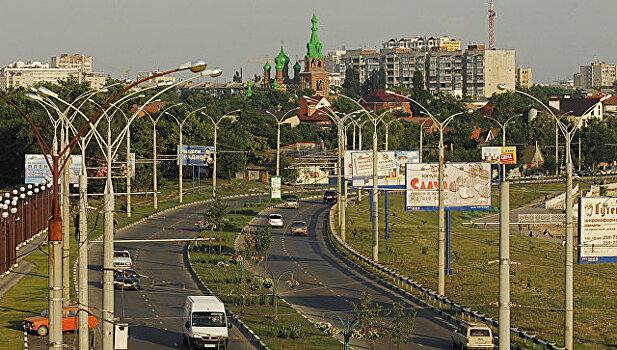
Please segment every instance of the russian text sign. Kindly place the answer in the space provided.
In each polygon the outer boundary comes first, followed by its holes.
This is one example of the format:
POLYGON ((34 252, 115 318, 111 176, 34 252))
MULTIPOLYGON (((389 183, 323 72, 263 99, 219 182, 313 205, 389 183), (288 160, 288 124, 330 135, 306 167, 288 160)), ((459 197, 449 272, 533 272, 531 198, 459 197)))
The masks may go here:
MULTIPOLYGON (((444 168, 444 194, 446 210, 491 210, 491 192, 490 163, 445 163, 444 168)), ((408 163, 406 170, 406 211, 428 211, 439 210, 439 163, 424 163, 414 164, 408 163)))
POLYGON ((281 176, 271 176, 271 198, 274 199, 281 199, 282 197, 281 180, 281 176))
POLYGON ((200 146, 182 145, 182 157, 180 157, 180 146, 177 147, 178 158, 177 165, 180 165, 179 159, 182 158, 182 165, 203 166, 212 166, 214 162, 214 146, 200 146))
MULTIPOLYGON (((377 175, 378 179, 378 187, 385 189, 405 189, 405 167, 407 163, 419 163, 419 151, 380 151, 377 153, 378 163, 377 175)), ((354 187, 373 188, 373 151, 347 151, 345 155, 345 178, 351 180, 354 187)))
POLYGON ((617 197, 580 197, 579 202, 579 244, 580 246, 578 259, 579 263, 613 263, 617 262, 617 197))
POLYGON ((493 164, 516 164, 516 146, 508 146, 506 147, 482 147, 482 161, 487 162, 493 164))

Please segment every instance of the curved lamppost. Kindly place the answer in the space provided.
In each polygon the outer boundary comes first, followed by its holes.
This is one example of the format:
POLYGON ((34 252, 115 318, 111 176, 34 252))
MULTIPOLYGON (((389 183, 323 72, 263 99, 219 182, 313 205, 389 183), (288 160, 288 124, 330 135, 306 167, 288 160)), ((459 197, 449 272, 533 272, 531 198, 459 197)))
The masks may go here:
POLYGON ((415 100, 407 96, 399 94, 389 90, 385 90, 387 94, 398 96, 406 99, 420 107, 431 119, 436 124, 440 131, 439 148, 439 173, 438 184, 439 188, 438 241, 438 293, 441 295, 445 295, 445 276, 446 272, 445 255, 445 205, 444 182, 444 149, 443 138, 444 130, 453 118, 464 113, 470 113, 470 110, 456 113, 448 117, 444 121, 440 121, 421 104, 415 100))
POLYGON ((277 126, 277 146, 276 169, 276 176, 280 176, 280 135, 281 125, 285 123, 290 123, 294 117, 289 117, 289 114, 299 109, 301 107, 297 107, 288 111, 281 115, 275 114, 267 110, 264 113, 274 118, 276 122, 277 126))
MULTIPOLYGON (((62 157, 71 154, 81 136, 90 125, 101 113, 105 107, 119 96, 131 88, 145 81, 184 70, 190 70, 194 72, 201 72, 206 68, 206 64, 203 60, 184 64, 176 68, 150 76, 128 85, 103 103, 99 109, 90 117, 78 132, 59 153, 53 153, 28 115, 14 102, 1 93, 0 97, 17 110, 26 120, 34 132, 36 140, 45 156, 44 158, 52 173, 53 198, 51 208, 51 216, 48 222, 49 258, 50 281, 49 298, 49 338, 48 345, 50 349, 58 349, 63 347, 62 334, 62 324, 61 287, 62 283, 61 258, 62 228, 62 216, 58 202, 55 198, 59 198, 57 186, 60 172, 67 166, 68 158, 62 161, 62 157)), ((112 323, 113 297, 113 275, 111 270, 104 272, 109 278, 109 292, 111 296, 111 304, 104 301, 103 344, 103 350, 111 350, 113 346, 113 327, 112 323)), ((104 239, 113 252, 113 237, 105 235, 104 239)), ((108 263, 111 267, 111 258, 108 263)))
POLYGON ((290 274, 291 278, 286 283, 287 287, 293 288, 300 284, 294 279, 293 275, 293 271, 289 270, 286 270, 275 276, 275 274, 269 271, 266 271, 264 277, 262 284, 264 287, 269 289, 272 288, 273 298, 273 314, 274 320, 278 320, 277 311, 277 288, 281 278, 286 274, 290 274))
POLYGON ((393 119, 384 123, 385 127, 385 135, 384 150, 387 151, 388 151, 389 147, 389 125, 395 122, 399 122, 400 123, 398 119, 396 118, 393 119))
POLYGON ((219 127, 219 123, 224 119, 228 119, 232 120, 232 122, 236 120, 237 116, 231 114, 235 113, 240 112, 240 109, 237 109, 227 113, 222 116, 214 118, 207 114, 202 111, 200 113, 210 119, 213 124, 214 128, 214 150, 213 159, 212 188, 212 193, 213 197, 216 197, 216 179, 217 157, 217 132, 219 127))
POLYGON ((183 154, 184 156, 183 147, 183 132, 182 132, 185 121, 192 115, 196 112, 202 109, 204 109, 207 107, 200 107, 190 112, 180 121, 178 118, 166 111, 162 112, 175 120, 178 125, 179 129, 179 147, 178 156, 179 172, 178 176, 179 176, 178 182, 179 190, 179 203, 183 203, 183 165, 184 159, 183 154))

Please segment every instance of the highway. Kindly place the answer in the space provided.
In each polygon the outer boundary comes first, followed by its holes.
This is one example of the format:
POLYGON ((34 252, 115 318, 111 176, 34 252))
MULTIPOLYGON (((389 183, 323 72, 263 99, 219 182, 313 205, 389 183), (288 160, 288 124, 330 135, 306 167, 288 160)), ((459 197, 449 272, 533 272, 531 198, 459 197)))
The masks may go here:
MULTIPOLYGON (((278 290, 281 296, 299 311, 314 322, 321 321, 323 316, 332 318, 336 312, 343 320, 351 319, 353 310, 352 301, 357 303, 363 291, 373 293, 373 300, 378 302, 386 309, 390 309, 395 302, 404 303, 401 296, 381 286, 370 279, 350 269, 332 250, 327 241, 327 232, 329 205, 324 205, 320 198, 301 201, 299 210, 274 208, 255 218, 251 223, 251 227, 265 226, 268 213, 281 213, 285 219, 284 228, 273 228, 275 239, 272 246, 268 269, 277 276, 282 272, 289 269, 294 272, 294 278, 301 282, 297 288, 290 289, 280 282, 278 290), (307 221, 309 232, 309 237, 289 236, 289 226, 294 220, 307 221)), ((411 349, 441 349, 450 348, 451 326, 429 310, 414 305, 418 313, 415 324, 411 349)), ((352 346, 357 349, 367 348, 364 343, 352 338, 352 346)), ((386 339, 380 348, 394 348, 390 339, 386 339)), ((332 322, 334 326, 341 326, 336 322, 332 322)), ((288 274, 281 279, 289 279, 288 274)))
MULTIPOLYGON (((199 288, 189 271, 184 255, 185 242, 178 243, 135 243, 115 244, 115 250, 127 249, 131 254, 136 271, 147 278, 141 278, 142 287, 141 291, 123 290, 115 290, 115 312, 120 319, 129 323, 129 349, 172 349, 185 348, 181 327, 184 303, 187 295, 200 295, 204 294, 199 288)), ((202 217, 209 204, 197 204, 180 208, 151 218, 141 223, 118 232, 115 239, 129 239, 190 238, 200 231, 193 224, 202 217)), ((89 251, 89 298, 92 311, 100 319, 100 310, 102 303, 102 244, 96 244, 89 251)), ((229 349, 256 349, 235 326, 230 331, 229 349)), ((45 345, 46 337, 40 337, 34 334, 28 334, 29 349, 48 349, 45 345)), ((231 209, 256 197, 228 200, 231 209)), ((64 332, 64 343, 76 345, 74 339, 76 335, 70 332, 64 332)), ((101 321, 95 333, 96 350, 101 348, 101 321)))

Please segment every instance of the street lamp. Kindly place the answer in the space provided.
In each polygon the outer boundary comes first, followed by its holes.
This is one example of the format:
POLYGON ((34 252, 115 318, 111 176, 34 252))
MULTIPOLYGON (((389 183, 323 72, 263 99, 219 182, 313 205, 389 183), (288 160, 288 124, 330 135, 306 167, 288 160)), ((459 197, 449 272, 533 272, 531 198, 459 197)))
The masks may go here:
POLYGON ((214 147, 213 162, 212 185, 212 193, 213 197, 216 197, 216 178, 217 156, 217 133, 219 126, 219 124, 222 120, 227 119, 234 121, 237 119, 237 116, 231 114, 235 113, 240 112, 240 108, 235 110, 227 113, 217 118, 214 118, 207 114, 202 111, 200 113, 207 117, 212 121, 214 128, 214 147))
POLYGON ((276 169, 276 176, 278 177, 280 174, 280 131, 282 123, 292 123, 291 119, 295 118, 297 120, 297 116, 288 117, 290 113, 299 109, 301 107, 296 107, 279 116, 267 110, 263 111, 268 115, 274 118, 276 122, 277 126, 277 146, 276 169))
POLYGON ((166 111, 163 112, 174 119, 178 125, 179 129, 179 151, 178 155, 179 167, 179 202, 183 204, 183 164, 184 160, 183 153, 184 155, 183 148, 183 134, 182 132, 185 121, 192 115, 196 112, 202 109, 204 109, 207 107, 200 107, 188 113, 182 121, 181 121, 173 115, 166 111))
MULTIPOLYGON (((205 62, 201 61, 186 63, 174 69, 150 76, 128 85, 110 98, 90 117, 78 132, 59 153, 53 153, 30 118, 19 106, 1 93, 0 97, 17 110, 27 120, 44 155, 44 158, 52 173, 52 187, 53 193, 51 207, 51 215, 48 221, 49 259, 49 299, 49 334, 48 348, 53 349, 63 348, 62 333, 62 308, 61 304, 62 298, 61 294, 62 276, 61 263, 62 223, 62 216, 58 202, 58 186, 59 174, 67 165, 68 157, 61 162, 61 158, 70 154, 87 127, 97 118, 106 106, 127 90, 145 81, 169 74, 188 69, 199 72, 205 69, 205 62)), ((112 298, 112 303, 104 305, 103 342, 103 350, 110 350, 113 346, 113 329, 110 318, 113 307, 113 277, 111 270, 105 274, 109 276, 112 298)), ((105 235, 105 240, 109 240, 113 251, 113 237, 105 235)))
POLYGON ((471 113, 473 110, 469 110, 453 114, 441 122, 425 108, 422 104, 411 98, 386 89, 386 93, 404 98, 420 107, 431 119, 437 126, 440 132, 439 147, 439 175, 438 179, 439 199, 438 230, 438 294, 445 295, 445 209, 444 178, 444 149, 443 138, 444 130, 453 118, 464 113, 471 113))
POLYGON ((389 126, 394 122, 398 122, 398 119, 396 118, 393 119, 385 123, 385 136, 384 149, 386 152, 389 148, 389 126))

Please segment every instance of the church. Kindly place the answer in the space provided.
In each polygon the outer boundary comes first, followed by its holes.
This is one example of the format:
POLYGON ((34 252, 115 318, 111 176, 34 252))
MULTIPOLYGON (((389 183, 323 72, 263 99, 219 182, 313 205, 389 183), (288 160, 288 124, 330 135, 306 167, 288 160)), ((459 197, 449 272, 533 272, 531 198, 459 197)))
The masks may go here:
POLYGON ((329 95, 330 88, 329 83, 329 73, 325 71, 325 59, 323 53, 323 47, 318 38, 317 31, 317 16, 314 14, 311 20, 312 24, 310 41, 306 44, 307 52, 304 58, 304 68, 303 72, 299 61, 293 65, 293 77, 290 77, 289 70, 290 59, 285 53, 283 47, 274 60, 275 66, 275 73, 272 79, 271 72, 272 67, 269 62, 265 62, 263 79, 260 85, 261 89, 280 89, 288 91, 299 89, 311 89, 315 91, 315 95, 326 97, 329 95))

